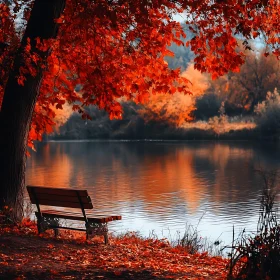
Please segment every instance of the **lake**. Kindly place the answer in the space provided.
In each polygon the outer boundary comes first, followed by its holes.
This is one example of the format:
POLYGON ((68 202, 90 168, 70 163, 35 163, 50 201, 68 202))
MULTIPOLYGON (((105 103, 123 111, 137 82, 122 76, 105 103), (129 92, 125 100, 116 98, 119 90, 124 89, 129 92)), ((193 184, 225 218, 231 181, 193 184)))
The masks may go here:
MULTIPOLYGON (((247 232, 255 231, 258 219, 259 199, 264 182, 255 170, 259 169, 270 170, 280 168, 280 145, 271 143, 229 142, 215 142, 141 141, 80 141, 72 142, 65 142, 50 142, 37 144, 37 152, 32 154, 27 163, 27 174, 26 183, 34 185, 79 188, 88 190, 98 213, 113 213, 122 215, 123 220, 109 223, 110 232, 121 233, 128 231, 139 231, 144 237, 155 233, 158 237, 177 238, 178 232, 182 236, 187 226, 197 227, 201 236, 214 240, 218 238, 227 244, 231 242, 233 225, 237 233, 246 228, 247 232)), ((280 200, 277 196, 277 206, 280 200)))

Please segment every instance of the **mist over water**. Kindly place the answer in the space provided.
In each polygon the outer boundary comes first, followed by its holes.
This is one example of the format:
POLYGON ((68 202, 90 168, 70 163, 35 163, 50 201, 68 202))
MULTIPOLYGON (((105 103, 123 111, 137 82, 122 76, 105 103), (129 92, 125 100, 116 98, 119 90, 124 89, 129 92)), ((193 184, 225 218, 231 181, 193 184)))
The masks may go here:
MULTIPOLYGON (((187 225, 198 226, 201 236, 214 240, 218 237, 228 245, 231 241, 233 224, 237 233, 245 228, 248 232, 256 230, 259 206, 259 198, 263 185, 262 179, 256 174, 255 169, 271 170, 280 168, 280 146, 276 144, 241 142, 189 142, 167 141, 77 141, 75 142, 58 142, 38 143, 36 152, 28 159, 26 184, 35 185, 87 189, 93 201, 96 213, 114 213, 123 215, 123 220, 110 223, 110 231, 118 233, 129 231, 138 231, 147 237, 152 231, 160 237, 175 238, 179 231, 182 236, 187 225)), ((277 206, 279 201, 277 196, 277 206)))

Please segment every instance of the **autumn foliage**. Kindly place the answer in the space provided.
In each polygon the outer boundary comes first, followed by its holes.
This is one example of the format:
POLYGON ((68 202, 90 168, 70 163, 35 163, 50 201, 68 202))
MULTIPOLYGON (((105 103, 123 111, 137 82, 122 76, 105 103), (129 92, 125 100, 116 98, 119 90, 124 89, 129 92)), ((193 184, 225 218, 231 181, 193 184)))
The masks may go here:
POLYGON ((87 242, 84 235, 77 235, 73 236, 72 232, 66 231, 55 240, 48 232, 38 238, 36 228, 34 223, 28 220, 24 220, 21 224, 0 228, 0 243, 1 247, 0 260, 1 269, 0 275, 13 278, 19 277, 31 279, 65 279, 69 277, 74 277, 78 279, 93 279, 98 277, 106 279, 156 279, 226 279, 226 268, 227 260, 217 257, 211 257, 206 253, 200 253, 190 254, 186 248, 178 246, 173 248, 167 240, 160 240, 149 238, 143 238, 134 233, 128 233, 120 237, 110 238, 110 245, 104 246, 102 240, 97 237, 87 242))
MULTIPOLYGON (((172 19, 175 13, 185 12, 185 20, 193 34, 186 44, 196 54, 194 68, 204 72, 211 72, 213 78, 223 75, 229 70, 238 71, 245 58, 244 49, 250 48, 249 40, 262 35, 267 45, 266 55, 272 53, 279 58, 279 38, 276 33, 280 26, 278 12, 277 0, 225 1, 186 1, 182 0, 174 1, 161 0, 153 1, 140 0, 134 1, 106 1, 102 0, 90 1, 86 0, 72 1, 68 0, 62 16, 54 21, 60 24, 57 38, 46 40, 39 38, 32 40, 27 39, 24 51, 24 62, 19 70, 18 84, 24 84, 27 75, 36 76, 38 68, 44 69, 44 73, 29 135, 29 146, 35 140, 41 140, 43 132, 52 132, 56 110, 62 109, 66 103, 70 104, 73 110, 81 113, 83 118, 88 118, 84 106, 95 105, 107 111, 111 118, 121 118, 122 114, 120 99, 131 99, 136 102, 145 102, 150 95, 158 94, 190 93, 188 80, 180 75, 180 70, 170 70, 165 62, 164 57, 174 55, 166 47, 173 42, 179 45, 185 44, 180 40, 186 36, 179 23, 172 19), (243 47, 238 46, 236 36, 243 36, 243 47), (43 59, 41 54, 49 49, 47 60, 43 59), (81 85, 82 89, 76 92, 77 85, 81 85)), ((0 100, 3 97, 8 76, 26 26, 33 2, 29 1, 23 5, 20 1, 13 1, 13 5, 8 5, 10 1, 0 3, 1 24, 0 33, 0 60, 1 64, 0 79, 0 100)), ((188 118, 188 113, 182 115, 188 118)))

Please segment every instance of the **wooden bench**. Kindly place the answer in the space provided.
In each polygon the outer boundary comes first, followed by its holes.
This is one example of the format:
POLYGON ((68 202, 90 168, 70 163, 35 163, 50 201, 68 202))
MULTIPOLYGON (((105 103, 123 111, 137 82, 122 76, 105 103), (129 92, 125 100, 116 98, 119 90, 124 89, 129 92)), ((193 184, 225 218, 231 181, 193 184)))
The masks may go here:
POLYGON ((114 215, 105 216, 95 215, 86 215, 86 209, 93 209, 93 205, 91 199, 88 194, 87 190, 78 190, 62 188, 57 188, 34 186, 27 186, 27 190, 32 204, 36 204, 37 208, 37 212, 35 212, 37 219, 37 224, 38 232, 41 233, 48 229, 53 229, 56 237, 59 233, 58 228, 65 229, 85 231, 87 239, 91 236, 98 235, 103 235, 104 237, 105 244, 108 244, 108 228, 107 223, 116 220, 121 220, 122 216, 114 215), (85 228, 74 228, 61 226, 59 223, 59 219, 76 220, 85 222, 85 228), (64 211, 59 211, 55 209, 49 210, 41 210, 40 205, 52 206, 70 208, 76 208, 81 210, 81 213, 68 212, 64 211))

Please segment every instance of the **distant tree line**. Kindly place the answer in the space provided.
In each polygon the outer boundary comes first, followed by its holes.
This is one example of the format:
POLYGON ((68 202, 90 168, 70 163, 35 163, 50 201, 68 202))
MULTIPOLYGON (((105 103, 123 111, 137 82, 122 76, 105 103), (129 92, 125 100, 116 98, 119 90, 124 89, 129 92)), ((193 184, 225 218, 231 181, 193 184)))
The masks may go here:
POLYGON ((212 81, 209 78, 210 86, 205 95, 201 99, 197 101, 197 107, 196 118, 207 118, 207 107, 209 110, 209 117, 214 114, 214 109, 216 110, 216 114, 218 114, 218 109, 217 111, 218 104, 224 102, 225 114, 229 116, 234 116, 242 114, 244 115, 253 114, 255 106, 259 103, 264 101, 268 92, 272 92, 276 89, 280 89, 280 62, 274 56, 265 57, 263 49, 258 52, 250 52, 245 63, 241 68, 239 73, 233 73, 231 72, 224 76, 216 80, 212 81))
MULTIPOLYGON (((195 100, 194 110, 192 114, 193 121, 207 121, 216 116, 226 115, 231 118, 237 117, 242 120, 247 118, 252 117, 258 126, 254 131, 233 132, 221 137, 228 138, 252 138, 256 137, 267 138, 279 138, 280 132, 279 124, 280 122, 280 100, 278 91, 274 89, 280 89, 280 63, 275 56, 265 57, 265 50, 252 51, 248 50, 246 54, 248 57, 245 63, 241 68, 239 73, 235 73, 231 72, 215 80, 205 73, 209 86, 202 96, 194 96, 195 100), (260 111, 260 103, 263 109, 260 111)), ((159 121, 151 118, 147 118, 141 113, 146 106, 141 104, 137 104, 130 102, 122 102, 124 111, 123 120, 110 120, 106 112, 92 106, 85 109, 93 119, 89 122, 81 119, 79 114, 73 113, 64 125, 58 128, 48 139, 144 139, 154 139, 211 139, 216 137, 214 132, 206 131, 201 131, 193 129, 186 132, 184 129, 175 126, 163 118, 159 121)), ((173 69, 181 68, 182 72, 188 68, 194 57, 194 55, 190 49, 173 44, 169 47, 174 53, 174 57, 166 57, 169 67, 173 69)), ((192 35, 185 25, 185 30, 188 38, 192 35)))

